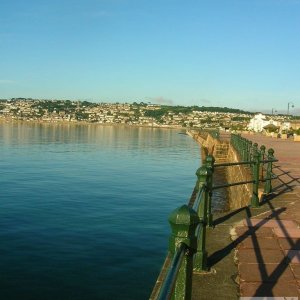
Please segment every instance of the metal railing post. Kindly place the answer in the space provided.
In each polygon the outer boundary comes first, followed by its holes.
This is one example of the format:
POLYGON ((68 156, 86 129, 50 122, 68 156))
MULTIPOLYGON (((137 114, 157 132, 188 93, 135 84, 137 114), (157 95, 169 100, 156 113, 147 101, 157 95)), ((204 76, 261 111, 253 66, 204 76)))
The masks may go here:
POLYGON ((242 138, 239 134, 238 136, 238 150, 240 158, 242 157, 242 138))
POLYGON ((246 138, 244 138, 243 141, 243 161, 246 161, 247 159, 247 144, 248 142, 246 138))
POLYGON ((248 146, 248 154, 249 152, 248 157, 249 161, 253 160, 252 159, 252 141, 249 141, 248 146))
POLYGON ((245 137, 244 146, 244 150, 245 148, 244 153, 245 151, 244 157, 244 161, 247 161, 248 159, 248 141, 245 137))
POLYGON ((255 152, 258 151, 258 144, 257 143, 253 143, 252 148, 253 154, 253 156, 255 152))
POLYGON ((258 189, 259 181, 260 160, 260 155, 257 149, 258 148, 254 148, 253 158, 254 162, 253 167, 253 190, 251 200, 251 206, 254 207, 258 207, 259 205, 258 189))
POLYGON ((244 161, 245 159, 245 139, 241 137, 241 160, 244 161))
POLYGON ((199 168, 196 173, 198 179, 199 187, 199 191, 203 186, 204 190, 200 204, 198 208, 198 214, 200 222, 199 229, 198 238, 197 251, 195 255, 194 262, 194 271, 202 271, 207 270, 207 260, 206 241, 206 237, 207 215, 207 204, 209 195, 208 194, 208 178, 211 172, 205 165, 199 168))
POLYGON ((272 176, 272 171, 273 165, 272 167, 273 162, 272 161, 274 158, 274 151, 271 147, 268 151, 268 154, 267 159, 270 160, 267 164, 267 169, 266 180, 264 188, 264 193, 268 194, 272 192, 272 182, 271 184, 272 176))
MULTIPOLYGON (((251 153, 252 156, 252 160, 255 161, 255 157, 254 159, 255 154, 258 150, 258 144, 257 143, 253 143, 252 146, 251 151, 252 155, 251 153)), ((253 172, 253 169, 252 170, 253 172)))
POLYGON ((214 226, 213 225, 213 220, 212 207, 211 209, 212 203, 212 191, 213 179, 214 165, 215 159, 212 155, 208 155, 206 158, 205 162, 205 166, 211 171, 208 175, 207 182, 208 195, 207 212, 207 225, 210 227, 214 226))
POLYGON ((169 244, 169 251, 173 256, 181 243, 184 243, 187 247, 185 254, 178 273, 173 293, 172 300, 187 300, 191 299, 192 282, 193 266, 193 256, 196 251, 197 247, 197 239, 195 233, 196 229, 199 224, 199 218, 197 214, 193 209, 188 207, 187 205, 183 205, 172 212, 169 218, 169 222, 171 226, 172 233, 170 237, 169 244))
POLYGON ((260 150, 260 161, 262 162, 261 165, 261 174, 260 179, 263 180, 264 180, 264 164, 263 162, 265 158, 265 153, 266 147, 263 145, 261 145, 260 150))

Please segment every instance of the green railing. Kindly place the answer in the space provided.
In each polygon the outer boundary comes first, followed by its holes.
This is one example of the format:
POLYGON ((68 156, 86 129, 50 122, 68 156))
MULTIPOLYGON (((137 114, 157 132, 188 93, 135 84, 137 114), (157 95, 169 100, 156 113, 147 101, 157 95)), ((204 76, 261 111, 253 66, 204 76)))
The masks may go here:
POLYGON ((214 138, 218 140, 219 140, 220 136, 220 134, 219 130, 213 129, 215 130, 208 130, 208 133, 214 138))
POLYGON ((172 212, 169 218, 172 233, 169 242, 169 252, 172 256, 172 260, 169 269, 165 278, 158 297, 159 300, 172 299, 191 299, 192 279, 193 271, 200 271, 207 270, 207 253, 205 245, 206 235, 206 228, 209 216, 208 211, 210 194, 209 189, 211 183, 210 178, 212 178, 212 172, 208 166, 204 165, 197 170, 196 194, 194 203, 189 206, 183 205, 172 212))
POLYGON ((220 139, 220 133, 218 129, 207 128, 205 129, 200 129, 196 130, 200 136, 201 136, 206 139, 208 135, 209 135, 215 139, 218 140, 220 139))
POLYGON ((245 184, 252 184, 252 194, 249 205, 255 208, 260 206, 258 193, 260 181, 264 183, 264 193, 268 194, 272 192, 272 186, 271 182, 275 177, 272 171, 273 163, 277 161, 274 157, 274 150, 270 149, 265 153, 265 146, 261 146, 259 150, 257 144, 253 144, 239 135, 231 135, 231 143, 239 156, 239 162, 216 164, 213 155, 208 154, 202 166, 197 171, 196 193, 193 204, 187 205, 183 205, 172 212, 169 219, 172 231, 169 242, 169 252, 171 256, 171 260, 169 268, 160 290, 159 295, 157 299, 161 300, 168 299, 191 299, 192 281, 193 272, 202 272, 208 270, 207 260, 206 239, 206 231, 207 227, 213 227, 213 216, 211 207, 212 201, 212 194, 214 190, 227 187, 245 184), (215 168, 237 166, 244 165, 249 166, 251 176, 251 180, 242 181, 215 186, 213 186, 213 174, 215 168))

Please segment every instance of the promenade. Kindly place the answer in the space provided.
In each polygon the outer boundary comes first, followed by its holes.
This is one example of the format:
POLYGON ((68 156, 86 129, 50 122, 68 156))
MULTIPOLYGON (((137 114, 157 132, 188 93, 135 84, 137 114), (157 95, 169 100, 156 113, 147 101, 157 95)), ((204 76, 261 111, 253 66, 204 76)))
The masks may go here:
POLYGON ((244 135, 244 137, 255 142, 260 146, 265 145, 267 149, 271 148, 275 150, 274 156, 280 161, 275 162, 273 172, 279 177, 272 181, 273 192, 262 200, 259 208, 246 207, 214 216, 214 228, 208 228, 207 235, 208 265, 211 270, 207 273, 194 273, 193 280, 192 299, 239 299, 239 297, 296 297, 300 297, 300 156, 300 144, 291 140, 284 140, 258 135, 244 135))
POLYGON ((235 228, 237 247, 236 257, 238 262, 238 268, 240 291, 240 295, 245 297, 254 296, 283 296, 292 297, 296 296, 300 297, 300 192, 300 143, 295 142, 291 139, 287 140, 276 139, 259 135, 244 135, 247 139, 275 150, 275 156, 279 161, 275 165, 273 171, 278 177, 273 183, 273 192, 268 199, 264 199, 264 203, 269 209, 262 213, 250 218, 245 218, 242 222, 241 226, 235 228))

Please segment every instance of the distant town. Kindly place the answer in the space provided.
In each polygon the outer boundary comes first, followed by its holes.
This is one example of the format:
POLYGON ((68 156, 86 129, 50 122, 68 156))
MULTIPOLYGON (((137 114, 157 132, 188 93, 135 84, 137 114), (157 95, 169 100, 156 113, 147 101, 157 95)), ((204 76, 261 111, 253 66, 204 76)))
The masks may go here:
POLYGON ((0 120, 16 120, 29 121, 52 122, 83 122, 103 124, 121 124, 152 127, 197 128, 201 129, 210 128, 215 128, 224 130, 237 131, 249 130, 258 131, 263 130, 263 125, 278 131, 294 129, 298 129, 300 117, 289 115, 264 115, 226 107, 182 106, 170 106, 140 102, 126 103, 94 103, 86 101, 56 100, 45 100, 26 98, 15 98, 11 99, 0 99, 0 120), (259 121, 261 125, 257 125, 259 121))

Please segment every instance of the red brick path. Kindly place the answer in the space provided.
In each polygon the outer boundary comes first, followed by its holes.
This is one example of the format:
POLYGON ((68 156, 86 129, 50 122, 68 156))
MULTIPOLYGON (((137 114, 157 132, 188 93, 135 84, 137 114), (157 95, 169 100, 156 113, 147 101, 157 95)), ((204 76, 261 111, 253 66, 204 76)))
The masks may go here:
POLYGON ((274 155, 279 161, 274 169, 274 173, 280 176, 273 184, 274 191, 273 198, 268 203, 270 210, 255 217, 243 220, 239 227, 235 227, 237 242, 236 256, 238 264, 240 287, 240 295, 246 297, 272 296, 275 297, 300 297, 300 180, 300 142, 294 142, 291 140, 283 140, 266 137, 259 135, 245 135, 245 137, 255 142, 260 146, 263 144, 268 148, 273 148, 275 151, 274 155))

